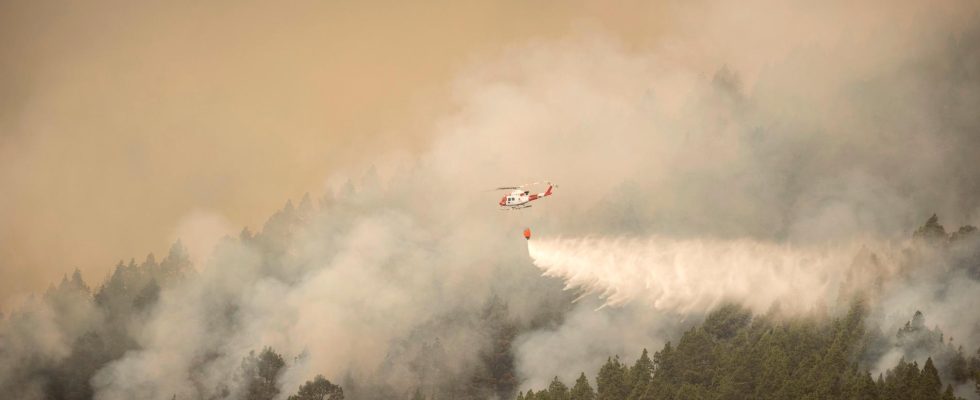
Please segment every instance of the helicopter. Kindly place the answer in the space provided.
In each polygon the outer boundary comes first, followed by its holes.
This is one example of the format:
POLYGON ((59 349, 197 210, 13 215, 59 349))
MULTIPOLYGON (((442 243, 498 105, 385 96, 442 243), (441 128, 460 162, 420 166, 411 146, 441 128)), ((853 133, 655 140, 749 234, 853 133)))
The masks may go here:
POLYGON ((558 187, 550 182, 545 182, 548 186, 545 192, 532 194, 530 191, 525 189, 530 186, 538 185, 540 183, 534 183, 517 186, 499 187, 493 190, 512 190, 509 194, 503 196, 499 202, 500 210, 518 210, 531 207, 530 202, 553 194, 553 189, 558 187))

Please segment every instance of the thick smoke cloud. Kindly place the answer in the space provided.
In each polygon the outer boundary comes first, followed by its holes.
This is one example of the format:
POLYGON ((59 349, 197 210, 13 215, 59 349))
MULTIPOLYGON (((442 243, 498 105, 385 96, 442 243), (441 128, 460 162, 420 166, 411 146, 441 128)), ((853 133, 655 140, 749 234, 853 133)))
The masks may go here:
MULTIPOLYGON (((641 347, 656 347, 723 297, 695 297, 695 309, 680 307, 680 296, 654 309, 609 293, 617 308, 594 311, 603 303, 591 297, 571 303, 580 293, 561 292, 561 280, 541 277, 526 252, 519 230, 530 225, 540 237, 593 235, 596 244, 627 236, 613 255, 639 263, 642 238, 657 236, 656 249, 676 249, 697 243, 740 243, 751 249, 745 255, 773 261, 771 281, 822 288, 826 281, 794 278, 846 272, 861 245, 905 238, 934 211, 955 224, 977 223, 980 165, 979 75, 980 34, 973 4, 950 3, 942 8, 912 2, 851 8, 832 3, 803 8, 769 4, 677 5, 676 31, 655 48, 638 51, 596 31, 558 40, 542 40, 508 49, 495 60, 471 66, 454 84, 456 111, 435 122, 433 144, 420 156, 398 161, 378 160, 378 173, 338 173, 329 180, 340 183, 317 206, 305 201, 274 216, 263 229, 274 239, 258 251, 245 240, 220 244, 191 280, 162 291, 159 302, 130 333, 140 347, 101 369, 93 380, 98 399, 201 397, 240 390, 233 373, 247 352, 270 345, 296 361, 285 373, 281 388, 288 393, 317 373, 411 385, 417 380, 405 366, 423 338, 438 338, 445 348, 447 371, 467 371, 490 342, 484 316, 497 315, 528 330, 515 341, 517 369, 524 386, 542 387, 562 367, 590 368, 613 352, 636 355, 641 347), (543 179, 561 183, 556 195, 523 212, 499 213, 489 187, 543 179), (780 262, 795 257, 799 248, 810 262, 780 262), (825 257, 813 248, 848 249, 825 257), (506 308, 492 306, 494 297, 505 300, 506 308)), ((881 315, 883 330, 918 309, 966 309, 965 297, 924 295, 935 289, 923 286, 921 291, 885 290, 882 299, 900 299, 881 315)), ((744 288, 752 284, 751 263, 702 264, 717 253, 710 251, 680 271, 718 271, 744 288)), ((760 311, 787 293, 760 298, 743 289, 735 294, 760 311)), ((532 250, 532 256, 565 257, 559 242, 532 250)), ((613 270, 580 268, 597 281, 612 279, 613 270)), ((932 280, 959 293, 975 293, 946 278, 932 280)), ((64 357, 57 344, 73 340, 53 338, 49 357, 64 357)), ((975 336, 963 320, 957 339, 975 336)))
MULTIPOLYGON (((519 1, 475 2, 376 3, 304 2, 285 6, 262 1, 145 1, 93 0, 85 4, 8 0, 0 2, 0 37, 10 38, 0 43, 0 229, 0 308, 8 311, 28 293, 41 290, 76 266, 88 277, 102 278, 118 259, 165 248, 180 220, 201 212, 215 214, 235 227, 259 225, 287 198, 322 192, 324 176, 339 169, 369 165, 390 151, 416 155, 431 143, 431 122, 446 109, 450 81, 469 60, 490 57, 504 47, 534 38, 561 38, 584 20, 610 28, 627 42, 641 44, 656 39, 663 13, 617 10, 582 0, 562 4, 519 1)), ((650 12, 663 6, 647 5, 639 8, 650 12)))
POLYGON ((616 355, 626 358, 633 358, 642 347, 654 352, 666 342, 701 319, 701 314, 681 314, 664 311, 652 312, 646 303, 635 302, 596 311, 603 303, 592 297, 586 297, 579 300, 577 305, 564 316, 563 323, 528 332, 520 336, 516 342, 518 372, 523 380, 521 386, 527 388, 545 388, 556 375, 564 382, 574 382, 582 371, 591 377, 602 362, 616 355))
POLYGON ((151 319, 133 331, 141 350, 128 353, 99 372, 93 379, 99 399, 208 397, 229 393, 236 397, 242 389, 235 376, 242 358, 252 350, 271 346, 295 361, 280 380, 285 395, 319 372, 338 380, 348 376, 360 384, 390 384, 407 391, 419 384, 418 371, 411 369, 420 345, 438 340, 447 356, 440 360, 443 375, 433 379, 464 379, 478 363, 477 357, 492 341, 488 336, 487 301, 495 296, 506 301, 503 320, 525 325, 545 312, 568 302, 554 282, 539 280, 523 258, 518 235, 495 234, 513 229, 505 223, 494 222, 496 210, 470 220, 457 211, 427 209, 426 187, 415 187, 413 181, 385 189, 371 176, 355 184, 355 191, 340 190, 316 212, 308 199, 295 208, 290 205, 267 223, 262 233, 285 241, 250 246, 248 237, 241 243, 225 242, 194 278, 163 293, 151 319), (280 250, 281 258, 268 258, 280 250))

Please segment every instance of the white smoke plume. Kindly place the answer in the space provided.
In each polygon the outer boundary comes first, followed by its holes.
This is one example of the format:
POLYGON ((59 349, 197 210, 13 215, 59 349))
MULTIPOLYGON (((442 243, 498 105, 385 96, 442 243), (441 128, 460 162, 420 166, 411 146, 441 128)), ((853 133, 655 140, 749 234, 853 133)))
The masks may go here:
MULTIPOLYGON (((891 262, 890 239, 904 238, 933 211, 955 224, 978 224, 979 136, 980 77, 975 74, 980 37, 976 20, 967 20, 977 5, 965 2, 939 8, 925 1, 855 7, 843 2, 795 8, 764 2, 679 5, 676 32, 651 49, 634 49, 594 31, 556 41, 536 41, 509 48, 496 59, 474 65, 455 84, 456 109, 432 124, 434 140, 424 153, 406 164, 378 162, 381 174, 333 173, 334 182, 353 178, 353 185, 333 187, 324 199, 305 201, 271 218, 262 231, 271 238, 257 246, 249 235, 220 245, 194 278, 161 291, 157 305, 126 331, 137 347, 106 364, 91 381, 99 400, 205 398, 241 390, 233 374, 247 352, 271 345, 292 361, 281 382, 284 396, 319 372, 333 379, 385 375, 408 397, 417 381, 408 368, 418 338, 439 338, 448 355, 444 371, 464 371, 475 366, 479 352, 491 342, 480 315, 493 314, 530 329, 515 339, 515 367, 524 386, 538 388, 557 374, 580 372, 555 369, 596 366, 614 351, 626 355, 662 344, 689 312, 688 322, 721 301, 735 300, 763 312, 777 303, 793 312, 833 301, 841 283, 873 281, 858 272, 867 271, 886 277, 911 276, 891 262), (557 194, 520 213, 500 213, 488 188, 541 179, 562 183, 557 194), (525 252, 519 230, 526 226, 549 235, 596 235, 594 239, 531 240, 529 254, 550 275, 566 280, 576 293, 562 292, 560 279, 542 279, 525 252), (882 262, 852 269, 864 243, 882 262), (580 289, 601 296, 567 306, 580 289), (484 309, 494 295, 506 300, 507 308, 484 309), (756 15, 760 22, 731 19, 730 15, 756 15)), ((941 298, 934 293, 951 281, 937 278, 881 291, 894 305, 882 319, 884 329, 918 309, 975 310, 976 292, 969 288, 941 298)), ((33 344, 11 316, 0 327, 0 365, 15 365, 33 344)), ((78 332, 51 334, 51 322, 36 320, 45 357, 62 358, 78 332)), ((969 344, 976 313, 959 319, 957 339, 969 344)), ((194 224, 177 230, 205 230, 196 237, 209 238, 223 223, 194 224)), ((935 318, 938 324, 956 323, 951 312, 935 318)))
MULTIPOLYGON (((863 356, 875 374, 893 367, 902 358, 922 364, 931 357, 944 367, 959 345, 970 351, 980 343, 980 319, 975 311, 980 305, 979 255, 980 239, 974 235, 946 242, 943 237, 934 241, 921 237, 896 243, 809 246, 782 244, 754 240, 644 238, 535 238, 528 241, 528 253, 544 276, 559 278, 565 283, 565 289, 580 294, 579 300, 597 310, 590 312, 579 306, 560 329, 548 333, 538 332, 528 335, 521 346, 533 355, 521 359, 529 370, 559 367, 539 361, 550 348, 580 348, 582 332, 626 331, 641 335, 654 333, 661 341, 680 331, 663 331, 663 326, 685 327, 683 316, 698 318, 725 303, 734 303, 760 314, 808 318, 841 313, 858 300, 872 310, 866 326, 880 335, 863 356), (657 319, 644 318, 643 310, 656 310, 657 319), (894 335, 904 326, 904 335, 894 335)), ((972 382, 956 388, 960 396, 974 398, 972 382)), ((600 347, 607 354, 635 353, 637 349, 600 347)), ((581 361, 564 359, 556 365, 579 366, 581 361)), ((540 387, 548 382, 536 376, 533 383, 540 387)), ((596 350, 585 347, 584 359, 596 350)), ((565 370, 565 380, 576 378, 565 370)), ((646 338, 646 343, 658 343, 657 339, 646 338)), ((594 363, 603 358, 593 353, 594 363)))
POLYGON ((859 248, 810 247, 783 245, 752 240, 682 239, 652 237, 644 239, 615 238, 533 239, 528 242, 529 254, 545 276, 558 277, 566 282, 566 288, 580 290, 586 295, 595 293, 609 305, 621 305, 631 301, 639 301, 659 310, 680 313, 704 313, 725 302, 735 302, 760 313, 768 312, 776 305, 781 311, 797 313, 815 311, 830 305, 828 301, 835 299, 844 279, 853 275, 871 278, 890 275, 880 264, 853 265, 853 258, 859 248), (854 268, 879 269, 871 271, 859 271, 854 268))

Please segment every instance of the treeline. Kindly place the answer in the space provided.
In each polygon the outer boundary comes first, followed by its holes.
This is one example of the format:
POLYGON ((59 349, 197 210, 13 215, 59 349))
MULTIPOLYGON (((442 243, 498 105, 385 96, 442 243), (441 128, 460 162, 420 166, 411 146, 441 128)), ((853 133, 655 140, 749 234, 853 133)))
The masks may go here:
MULTIPOLYGON (((97 376, 115 361, 122 360, 129 353, 143 350, 137 338, 140 328, 153 321, 163 295, 167 290, 192 282, 199 277, 184 246, 178 240, 161 261, 150 253, 143 262, 121 261, 97 286, 88 284, 77 269, 41 295, 31 297, 24 306, 0 317, 0 398, 70 400, 87 400, 95 397, 100 380, 97 376)), ((390 344, 385 362, 369 375, 329 377, 318 376, 300 387, 284 388, 281 375, 290 364, 271 347, 246 356, 234 371, 227 371, 228 380, 216 385, 198 380, 195 368, 210 368, 207 361, 227 355, 209 347, 188 371, 191 398, 269 400, 287 395, 294 400, 321 399, 408 399, 415 393, 432 397, 472 400, 511 397, 517 388, 512 341, 522 331, 534 328, 512 322, 506 299, 491 295, 483 304, 482 310, 438 316, 416 328, 409 336, 390 344), (440 341, 438 334, 462 323, 479 333, 488 344, 475 353, 478 358, 464 368, 450 367, 458 357, 440 341), (400 384, 406 374, 415 384, 400 384)), ((261 274, 286 282, 294 282, 303 264, 290 251, 293 236, 310 227, 319 214, 307 195, 295 207, 292 202, 271 216, 257 234, 245 228, 238 237, 225 239, 227 243, 245 246, 260 258, 261 274)), ((239 317, 232 303, 223 317, 212 321, 214 329, 235 329, 239 317)), ((560 316, 547 314, 534 324, 545 324, 560 316)), ((183 399, 188 396, 168 393, 166 398, 183 399)), ((554 298, 555 304, 566 304, 568 299, 554 298)))
MULTIPOLYGON (((890 335, 866 328, 867 307, 859 301, 853 304, 845 316, 834 318, 788 318, 769 315, 755 316, 736 305, 728 305, 709 314, 703 323, 685 332, 676 343, 668 342, 651 357, 645 349, 631 366, 616 356, 608 359, 591 382, 583 371, 570 387, 556 376, 547 388, 518 393, 517 400, 768 399, 899 399, 956 399, 954 387, 970 386, 980 396, 980 349, 968 355, 937 328, 927 328, 924 314, 918 312, 903 326, 890 335), (891 369, 874 376, 869 371, 891 349, 925 362, 921 364, 903 358, 891 369)), ((978 229, 968 224, 949 234, 941 224, 935 214, 911 235, 927 251, 938 251, 947 256, 946 260, 968 279, 980 279, 980 248, 976 245, 978 229)), ((862 299, 863 293, 851 293, 862 299)))
MULTIPOLYGON (((120 261, 98 286, 93 288, 86 283, 77 269, 70 275, 65 275, 59 284, 50 286, 42 296, 33 296, 20 308, 5 316, 0 314, 0 391, 2 398, 34 398, 58 400, 86 400, 94 398, 93 378, 107 365, 122 358, 128 352, 142 349, 132 331, 151 320, 162 290, 197 278, 189 254, 179 240, 171 246, 166 257, 159 261, 151 252, 142 263, 120 261)), ((245 229, 238 240, 254 248, 263 256, 265 267, 272 272, 281 265, 292 231, 313 212, 308 195, 297 209, 289 201, 285 208, 272 216, 260 234, 253 234, 245 229)), ((271 400, 280 394, 278 378, 286 364, 280 355, 268 348, 257 354, 250 354, 242 360, 240 370, 234 372, 237 381, 226 384, 222 399, 231 396, 231 386, 245 394, 235 397, 250 400, 271 400)), ((319 399, 344 399, 343 390, 321 375, 301 386, 290 398, 296 400, 319 399)))
MULTIPOLYGON (((952 384, 943 385, 938 368, 931 357, 922 365, 902 359, 897 366, 875 377, 860 362, 867 348, 875 338, 864 329, 865 307, 859 303, 854 305, 846 316, 823 322, 810 319, 778 319, 767 315, 754 317, 747 311, 735 305, 725 306, 711 313, 702 324, 685 332, 675 344, 668 342, 650 357, 645 349, 632 365, 622 362, 618 356, 609 358, 597 371, 595 390, 583 372, 570 388, 556 376, 548 388, 518 393, 517 400, 631 400, 758 399, 955 400, 952 384)), ((967 359, 960 351, 945 368, 955 371, 954 383, 961 384, 971 379, 980 393, 980 348, 976 354, 967 359)), ((906 335, 918 328, 914 320, 897 333, 906 335)))
MULTIPOLYGON (((59 285, 50 287, 40 300, 55 314, 54 322, 61 324, 60 331, 69 333, 83 331, 73 342, 65 359, 49 362, 38 356, 22 359, 22 364, 12 366, 15 370, 13 374, 8 374, 4 389, 15 397, 37 396, 47 399, 83 400, 93 398, 92 377, 106 364, 123 356, 125 352, 140 348, 127 331, 129 324, 141 321, 148 309, 156 303, 162 286, 167 286, 194 273, 186 250, 178 240, 171 248, 167 257, 158 263, 152 253, 139 265, 132 259, 128 264, 120 262, 110 276, 94 291, 86 284, 77 270, 70 277, 65 276, 59 285), (25 383, 39 383, 39 387, 33 388, 16 386, 25 383)), ((235 375, 242 388, 244 400, 271 400, 280 394, 278 379, 286 366, 284 358, 269 347, 257 354, 252 352, 242 360, 240 369, 235 375)), ((299 387, 289 400, 344 400, 344 395, 341 387, 319 375, 299 387)), ((12 313, 10 326, 31 326, 32 313, 12 313)), ((0 353, 11 350, 0 346, 0 353)), ((225 396, 230 395, 230 390, 226 389, 225 396)))
MULTIPOLYGON (((732 304, 710 313, 704 322, 651 355, 645 351, 631 364, 611 356, 591 380, 583 373, 567 385, 556 377, 549 386, 518 394, 513 341, 521 334, 559 321, 569 303, 558 285, 554 294, 541 295, 555 303, 542 309, 532 322, 516 323, 508 310, 507 299, 493 296, 485 301, 482 310, 463 309, 425 321, 406 337, 391 343, 385 360, 371 376, 342 376, 337 384, 320 375, 298 387, 286 388, 280 380, 288 365, 283 356, 269 348, 247 355, 215 392, 210 388, 187 390, 200 398, 262 400, 287 397, 292 400, 355 399, 473 400, 490 398, 531 400, 744 399, 954 399, 951 388, 980 380, 980 354, 967 354, 936 329, 929 329, 921 312, 891 336, 865 330, 866 308, 859 302, 840 318, 790 319, 768 315, 754 315, 732 304), (454 350, 440 341, 438 334, 462 323, 488 344, 475 352, 475 359, 463 369, 453 362, 454 350), (910 359, 926 360, 920 364, 903 360, 887 372, 872 377, 868 360, 880 360, 883 343, 919 349, 910 359)), ((177 241, 160 262, 151 254, 142 262, 121 263, 93 290, 76 271, 33 301, 37 306, 13 311, 0 322, 0 397, 81 400, 94 398, 93 377, 113 361, 140 347, 132 330, 149 322, 164 290, 197 277, 184 246, 177 241)), ((244 229, 236 241, 259 254, 262 274, 286 282, 295 281, 302 262, 289 251, 292 236, 318 216, 307 196, 296 208, 291 203, 271 217, 258 234, 244 229)), ((912 236, 944 248, 955 249, 969 243, 972 250, 956 257, 973 280, 980 277, 980 255, 968 239, 976 236, 976 228, 966 226, 949 235, 934 216, 912 236)), ((213 323, 222 329, 235 329, 234 308, 229 308, 228 320, 216 319, 213 323)), ((195 386, 194 368, 208 368, 207 360, 220 354, 208 353, 188 371, 195 386)))
POLYGON ((157 301, 162 286, 170 285, 193 272, 186 250, 178 240, 171 248, 167 256, 159 263, 152 253, 139 265, 133 259, 126 263, 121 262, 95 291, 83 279, 76 269, 70 277, 65 276, 57 286, 51 286, 40 299, 36 299, 23 310, 14 311, 8 318, 6 332, 0 332, 0 359, 11 363, 4 375, 5 381, 0 383, 0 389, 16 397, 42 396, 47 399, 90 399, 94 395, 90 381, 100 368, 110 362, 139 347, 129 333, 130 325, 144 320, 149 310, 157 301), (31 335, 45 335, 68 339, 69 348, 65 349, 49 341, 41 341, 30 344, 22 344, 31 335))
MULTIPOLYGON (((242 398, 246 400, 271 400, 280 394, 278 379, 286 365, 282 356, 270 348, 266 348, 257 355, 253 352, 243 359, 238 377, 243 383, 243 393, 242 398)), ((289 396, 287 400, 344 400, 344 393, 341 387, 332 383, 321 375, 317 375, 312 381, 308 381, 299 387, 296 394, 289 396)))
POLYGON ((406 337, 389 346, 385 362, 370 376, 361 376, 359 380, 349 376, 343 378, 342 385, 349 398, 361 400, 429 399, 464 400, 507 399, 517 392, 517 380, 513 342, 520 332, 535 328, 515 323, 510 317, 507 301, 492 295, 483 305, 482 309, 474 315, 453 315, 416 328, 406 337), (483 336, 478 340, 486 344, 475 354, 476 358, 463 368, 458 365, 458 354, 453 354, 433 332, 440 331, 439 325, 446 323, 459 323, 461 320, 473 325, 473 331, 483 336), (406 373, 399 378, 399 372, 406 373))

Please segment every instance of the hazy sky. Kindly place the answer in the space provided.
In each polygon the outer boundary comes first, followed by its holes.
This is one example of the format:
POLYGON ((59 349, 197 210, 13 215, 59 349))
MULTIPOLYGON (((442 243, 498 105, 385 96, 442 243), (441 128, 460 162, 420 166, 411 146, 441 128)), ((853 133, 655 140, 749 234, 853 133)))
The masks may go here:
MULTIPOLYGON (((523 65, 515 48, 598 37, 625 53, 656 54, 657 62, 685 75, 664 80, 658 100, 671 112, 671 85, 709 77, 727 64, 750 91, 761 71, 800 62, 792 55, 832 51, 839 63, 822 65, 815 82, 838 76, 861 76, 902 57, 911 46, 977 15, 975 1, 892 1, 801 3, 765 0, 753 2, 589 2, 585 1, 401 2, 276 2, 91 1, 79 2, 0 0, 0 83, 0 309, 24 294, 42 289, 78 266, 90 284, 97 285, 118 260, 163 253, 182 232, 187 221, 208 221, 209 231, 235 233, 246 225, 255 230, 288 199, 321 194, 337 171, 362 169, 392 153, 416 153, 426 150, 443 117, 460 107, 453 91, 462 75, 485 62, 523 65)), ((789 73, 760 91, 772 94, 775 105, 805 89, 816 99, 836 97, 789 73)))
POLYGON ((431 116, 451 107, 449 88, 457 71, 512 46, 561 37, 583 31, 601 31, 637 48, 652 45, 665 24, 665 6, 636 2, 620 9, 582 2, 487 2, 481 5, 448 1, 409 5, 404 2, 303 2, 281 3, 152 1, 148 2, 112 1, 69 2, 4 0, 0 2, 0 116, 0 307, 14 297, 42 289, 77 266, 91 283, 96 285, 118 260, 165 252, 186 216, 204 212, 218 217, 215 224, 236 231, 245 225, 255 229, 289 198, 322 193, 326 177, 339 168, 357 168, 392 150, 413 152, 426 147, 431 116))
MULTIPOLYGON (((193 279, 169 288, 134 336, 141 348, 107 365, 92 382, 103 398, 140 398, 220 388, 250 349, 272 346, 288 355, 311 352, 310 362, 291 371, 284 387, 296 387, 314 372, 339 377, 349 368, 371 371, 385 359, 390 343, 447 316, 430 331, 458 349, 454 357, 463 367, 486 340, 469 321, 485 298, 502 294, 513 318, 530 321, 557 298, 544 291, 557 281, 537 278, 518 232, 531 225, 538 239, 604 236, 597 247, 562 247, 541 267, 557 277, 586 257, 565 257, 583 248, 598 259, 614 260, 587 289, 649 277, 648 256, 661 250, 718 247, 698 254, 664 293, 711 294, 732 290, 760 310, 782 298, 754 289, 761 280, 780 295, 827 284, 828 270, 809 262, 778 276, 757 265, 841 243, 850 260, 852 245, 903 240, 934 211, 950 229, 980 222, 980 144, 979 3, 974 0, 801 1, 767 0, 598 3, 523 0, 511 2, 420 4, 349 2, 269 4, 149 2, 56 4, 34 1, 0 3, 0 48, 0 310, 78 267, 95 287, 118 260, 162 253, 179 235, 199 258, 218 235, 260 226, 284 202, 310 192, 314 197, 377 164, 387 180, 359 179, 360 192, 344 193, 288 242, 289 262, 265 264, 245 245, 229 245, 193 279), (539 179, 561 182, 558 194, 525 213, 499 213, 491 187, 539 179), (215 350, 220 354, 204 379, 187 374, 199 366, 198 355, 215 350), (734 254, 734 261, 703 268, 720 254, 734 254), (242 322, 225 318, 231 304, 242 322), (739 280, 718 279, 718 267, 739 280), (345 355, 331 343, 348 343, 345 355), (187 381, 208 381, 202 390, 187 381)), ((588 301, 576 303, 562 326, 540 330, 515 340, 516 367, 528 386, 546 385, 558 367, 596 365, 598 360, 662 342, 676 325, 671 315, 632 305, 598 314, 588 301), (581 346, 588 342, 624 347, 581 346)), ((904 321, 915 308, 941 315, 931 320, 976 344, 976 321, 959 315, 977 308, 979 286, 971 279, 940 300, 931 295, 959 275, 929 281, 910 274, 884 302, 904 321)), ((74 338, 55 329, 23 329, 26 355, 34 354, 36 332, 54 333, 44 354, 59 355, 74 338)), ((647 284, 614 286, 636 298, 659 299, 647 284)), ((670 305, 701 304, 706 311, 717 296, 676 298, 670 305)), ((813 290, 804 305, 824 300, 832 293, 813 290)), ((95 311, 77 326, 101 323, 95 311)), ((669 278, 674 265, 663 264, 657 274, 669 278)))

